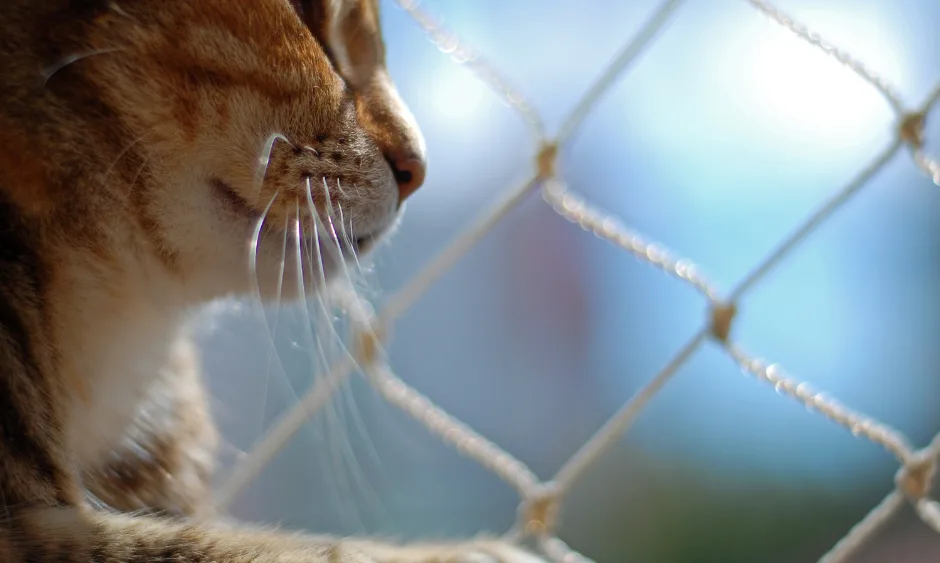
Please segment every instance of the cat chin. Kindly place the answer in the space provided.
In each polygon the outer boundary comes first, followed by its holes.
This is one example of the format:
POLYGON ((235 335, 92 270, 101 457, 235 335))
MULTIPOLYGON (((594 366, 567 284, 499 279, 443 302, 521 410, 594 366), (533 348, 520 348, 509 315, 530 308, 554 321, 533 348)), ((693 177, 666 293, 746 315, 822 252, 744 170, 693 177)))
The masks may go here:
MULTIPOLYGON (((378 227, 374 227, 351 240, 345 236, 345 232, 332 235, 322 228, 319 234, 313 232, 313 228, 306 229, 301 233, 303 246, 307 247, 304 252, 312 254, 309 248, 321 239, 321 254, 325 257, 330 254, 341 255, 346 261, 351 261, 371 251, 386 234, 396 226, 399 214, 393 212, 389 220, 378 227)), ((220 208, 223 214, 244 225, 257 226, 264 213, 251 205, 245 200, 229 185, 218 178, 212 178, 208 182, 212 196, 220 208)), ((292 229, 287 224, 275 228, 267 221, 261 225, 260 236, 274 236, 280 239, 286 235, 290 240, 289 244, 296 244, 296 234, 292 232, 284 233, 285 228, 292 229)))
POLYGON ((302 279, 298 274, 298 268, 292 260, 286 261, 282 271, 279 263, 273 264, 273 260, 262 259, 260 255, 257 267, 253 272, 248 266, 205 269, 201 271, 192 271, 182 286, 174 290, 182 293, 189 306, 197 306, 222 299, 231 298, 260 302, 264 305, 288 304, 306 299, 315 299, 324 285, 343 277, 340 269, 330 264, 324 267, 322 277, 316 267, 311 272, 311 267, 305 263, 302 279))
POLYGON ((177 279, 188 301, 200 303, 234 295, 243 296, 266 303, 293 302, 303 298, 315 298, 323 286, 332 282, 347 283, 361 276, 358 261, 362 261, 396 229, 401 212, 387 206, 383 212, 369 212, 363 208, 349 207, 360 221, 364 233, 352 242, 346 238, 346 230, 334 235, 321 226, 318 233, 313 227, 297 230, 295 222, 280 220, 259 221, 264 212, 238 198, 223 182, 196 180, 189 184, 192 188, 176 192, 182 195, 166 201, 167 212, 161 215, 163 231, 180 256, 183 275, 177 279))
POLYGON ((279 263, 273 268, 265 268, 259 267, 255 274, 250 280, 248 297, 261 300, 265 305, 294 302, 316 297, 322 287, 329 284, 338 277, 342 277, 342 266, 332 261, 325 262, 322 267, 309 261, 304 257, 301 266, 302 270, 298 276, 298 264, 292 255, 284 263, 283 274, 279 263))
POLYGON ((339 254, 335 245, 326 248, 322 239, 318 253, 317 240, 310 238, 302 240, 299 249, 290 232, 285 239, 284 232, 273 229, 269 232, 262 232, 260 244, 255 249, 247 243, 248 252, 241 255, 241 260, 228 262, 218 271, 206 272, 210 292, 217 294, 235 293, 268 305, 316 298, 322 288, 333 283, 347 283, 358 276, 359 268, 351 253, 339 254), (255 251, 254 257, 250 254, 255 251))

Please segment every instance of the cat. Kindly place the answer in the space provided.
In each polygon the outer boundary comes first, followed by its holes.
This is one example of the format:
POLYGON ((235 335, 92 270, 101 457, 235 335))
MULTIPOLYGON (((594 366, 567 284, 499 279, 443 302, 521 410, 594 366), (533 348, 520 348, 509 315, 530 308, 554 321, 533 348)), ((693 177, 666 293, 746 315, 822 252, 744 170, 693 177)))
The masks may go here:
POLYGON ((0 506, 0 561, 7 563, 429 563, 433 561, 524 562, 540 559, 499 539, 401 545, 357 538, 322 537, 201 522, 189 517, 207 505, 217 440, 200 377, 198 354, 186 334, 187 318, 201 305, 232 293, 295 298, 331 279, 347 261, 375 246, 396 225, 404 201, 422 185, 426 169, 424 139, 388 74, 376 0, 2 0, 0 4, 0 506), (305 276, 291 259, 281 268, 284 237, 289 237, 310 261, 315 254, 322 276, 305 276), (252 249, 254 229, 261 224, 260 243, 252 249))

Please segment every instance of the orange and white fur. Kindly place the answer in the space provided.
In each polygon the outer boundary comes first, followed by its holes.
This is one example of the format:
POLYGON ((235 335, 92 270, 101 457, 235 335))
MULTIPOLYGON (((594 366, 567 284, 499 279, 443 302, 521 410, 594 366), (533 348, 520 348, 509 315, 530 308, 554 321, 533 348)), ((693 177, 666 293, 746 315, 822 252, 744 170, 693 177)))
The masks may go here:
POLYGON ((4 563, 277 563, 487 561, 517 562, 538 560, 498 540, 402 546, 364 539, 319 537, 199 523, 186 518, 207 503, 216 440, 199 375, 198 358, 185 333, 186 319, 202 304, 226 295, 250 293, 256 277, 262 299, 316 290, 349 260, 371 248, 395 224, 403 201, 421 185, 425 171, 424 141, 387 73, 376 0, 3 0, 0 4, 0 560, 4 563), (307 262, 281 264, 285 232, 296 242, 307 262), (255 228, 263 218, 263 235, 254 249, 255 228))

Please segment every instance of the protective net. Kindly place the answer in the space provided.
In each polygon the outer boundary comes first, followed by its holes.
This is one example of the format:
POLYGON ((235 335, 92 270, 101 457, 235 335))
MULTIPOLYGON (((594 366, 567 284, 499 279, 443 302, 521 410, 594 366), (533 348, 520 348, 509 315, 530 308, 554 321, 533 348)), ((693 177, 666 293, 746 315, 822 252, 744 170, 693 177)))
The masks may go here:
POLYGON ((725 351, 746 373, 864 439, 883 447, 899 461, 893 490, 819 560, 827 562, 845 561, 907 502, 924 522, 940 533, 940 505, 929 497, 940 449, 940 434, 919 450, 894 428, 847 407, 791 377, 778 365, 756 358, 732 339, 737 304, 806 238, 864 188, 876 173, 906 151, 918 169, 940 186, 940 164, 925 153, 923 133, 928 112, 940 99, 940 83, 920 105, 908 106, 892 86, 862 63, 763 0, 744 0, 756 11, 850 69, 882 96, 896 117, 896 130, 884 149, 787 236, 735 286, 725 293, 712 285, 692 261, 677 256, 626 227, 620 220, 596 208, 568 187, 555 168, 560 147, 566 144, 601 97, 654 42, 685 2, 669 0, 662 3, 583 96, 554 136, 547 134, 537 111, 494 67, 410 0, 395 0, 408 12, 439 48, 459 64, 465 65, 520 114, 540 147, 534 159, 534 172, 524 184, 506 191, 502 198, 376 311, 355 298, 345 307, 355 334, 352 354, 319 380, 238 465, 220 490, 217 508, 225 509, 313 413, 328 403, 347 377, 361 371, 379 394, 417 420, 464 455, 470 457, 511 485, 521 497, 516 525, 509 533, 514 540, 532 540, 549 560, 568 563, 591 560, 569 548, 556 534, 557 517, 568 489, 630 429, 638 414, 700 347, 711 345, 725 351), (396 376, 387 363, 382 345, 393 323, 445 272, 518 204, 537 192, 561 217, 656 268, 685 282, 707 302, 710 314, 698 332, 676 352, 672 359, 548 480, 540 480, 527 466, 505 451, 449 415, 396 376))

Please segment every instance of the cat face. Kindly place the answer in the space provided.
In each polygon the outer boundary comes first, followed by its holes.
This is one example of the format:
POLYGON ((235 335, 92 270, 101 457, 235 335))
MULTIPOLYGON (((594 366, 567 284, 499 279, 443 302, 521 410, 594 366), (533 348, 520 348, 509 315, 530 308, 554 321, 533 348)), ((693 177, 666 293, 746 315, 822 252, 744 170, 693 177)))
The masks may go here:
POLYGON ((115 52, 96 57, 86 72, 101 88, 105 103, 117 111, 143 163, 129 190, 138 223, 167 267, 213 294, 247 290, 254 275, 266 297, 279 287, 291 295, 300 270, 307 285, 329 278, 356 255, 367 251, 394 225, 403 201, 424 181, 424 143, 412 116, 400 99, 383 63, 385 56, 376 0, 128 0, 111 4, 96 19, 90 35, 91 49, 115 52))

